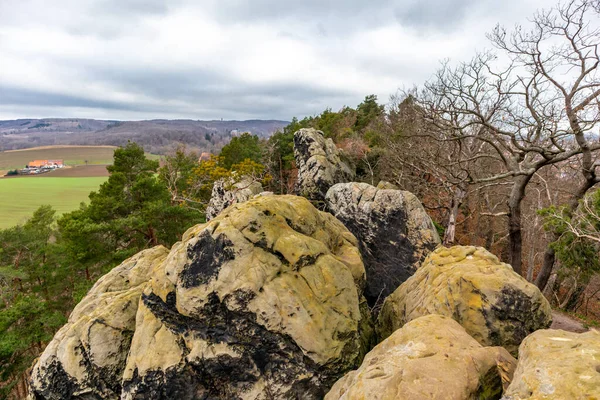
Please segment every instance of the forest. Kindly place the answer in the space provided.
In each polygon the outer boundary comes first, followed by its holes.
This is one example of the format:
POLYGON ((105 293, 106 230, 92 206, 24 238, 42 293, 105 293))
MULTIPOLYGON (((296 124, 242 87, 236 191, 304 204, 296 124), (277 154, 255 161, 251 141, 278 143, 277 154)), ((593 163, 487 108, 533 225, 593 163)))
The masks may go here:
POLYGON ((416 194, 433 220, 446 246, 457 244, 484 246, 542 290, 554 307, 576 315, 594 325, 600 318, 600 260, 600 192, 597 188, 600 144, 598 125, 600 118, 600 28, 597 24, 600 8, 597 3, 574 1, 532 16, 532 27, 496 28, 487 36, 492 49, 476 54, 470 61, 444 62, 431 79, 422 85, 399 92, 386 103, 369 94, 360 104, 294 120, 267 139, 247 133, 232 138, 219 154, 199 161, 199 155, 182 145, 159 162, 146 159, 143 147, 131 142, 115 151, 108 181, 77 210, 57 218, 49 206, 40 207, 25 224, 0 231, 0 398, 25 392, 25 372, 66 319, 72 309, 99 277, 137 251, 160 244, 171 247, 190 226, 203 222, 214 182, 223 179, 230 184, 248 176, 276 194, 294 194, 297 173, 293 151, 294 132, 302 128, 316 128, 332 139, 357 171, 357 180, 375 185, 383 180, 416 194))

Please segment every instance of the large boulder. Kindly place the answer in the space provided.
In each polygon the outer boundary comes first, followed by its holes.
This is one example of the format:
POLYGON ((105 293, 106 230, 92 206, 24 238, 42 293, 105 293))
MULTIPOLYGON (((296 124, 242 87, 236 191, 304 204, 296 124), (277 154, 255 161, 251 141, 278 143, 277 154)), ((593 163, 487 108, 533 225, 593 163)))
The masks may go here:
POLYGON ((235 182, 230 179, 218 179, 213 185, 213 187, 210 200, 206 210, 206 220, 208 221, 214 218, 223 210, 233 204, 238 203, 242 203, 247 201, 254 196, 264 191, 261 183, 249 177, 247 177, 238 182, 235 182))
POLYGON ((440 244, 440 239, 432 221, 417 198, 410 192, 391 189, 380 189, 365 183, 353 183, 339 183, 330 188, 326 196, 327 207, 358 239, 367 275, 366 298, 373 305, 378 299, 382 301, 415 272, 427 255, 440 244))
POLYGON ((600 332, 594 330, 584 333, 573 333, 560 330, 540 330, 525 338, 519 348, 519 361, 513 380, 505 394, 504 400, 545 399, 564 399, 577 400, 600 399, 600 332))
POLYGON ((310 128, 303 128, 294 133, 294 152, 296 163, 298 170, 298 178, 296 186, 296 193, 312 200, 323 200, 328 189, 336 183, 352 181, 356 172, 342 159, 341 154, 331 139, 324 139, 323 132, 310 128))
POLYGON ((33 369, 30 382, 33 398, 38 399, 60 400, 73 398, 82 399, 118 399, 121 392, 121 380, 125 366, 128 352, 136 325, 136 315, 141 294, 154 269, 162 264, 168 254, 168 250, 161 246, 140 252, 98 280, 88 294, 73 310, 66 325, 62 327, 48 345, 33 369))
POLYGON ((116 300, 112 292, 106 294, 106 301, 95 306, 97 314, 71 316, 74 325, 92 319, 99 325, 106 321, 108 331, 97 339, 98 353, 107 353, 118 362, 118 367, 111 370, 110 379, 97 379, 96 366, 88 363, 89 350, 80 344, 88 334, 88 329, 78 330, 69 335, 59 333, 34 370, 31 387, 37 399, 101 398, 112 399, 211 399, 322 398, 330 386, 346 372, 357 366, 367 351, 371 334, 368 309, 361 295, 365 282, 365 274, 355 237, 331 215, 317 210, 305 198, 273 195, 260 197, 231 206, 210 222, 190 228, 168 254, 162 249, 144 283, 136 286, 137 292, 129 298, 129 303, 116 300), (119 340, 120 346, 111 344, 113 320, 127 319, 127 339, 119 340), (49 353, 63 348, 75 356, 48 364, 49 353))
POLYGON ((325 396, 325 400, 376 400, 393 399, 414 400, 429 399, 433 400, 498 399, 502 394, 503 388, 508 385, 517 362, 503 347, 483 347, 476 341, 456 322, 450 318, 437 315, 428 315, 410 322, 379 344, 366 355, 360 368, 347 374, 334 385, 329 393, 325 396))
POLYGON ((513 354, 517 353, 518 346, 525 337, 536 330, 549 327, 552 321, 550 305, 539 289, 514 272, 510 265, 500 262, 498 258, 483 248, 468 246, 455 246, 450 248, 439 248, 429 255, 423 264, 414 275, 401 285, 384 303, 377 322, 379 337, 383 339, 408 322, 424 315, 437 314, 452 317, 462 325, 471 336, 484 346, 503 346, 513 354))

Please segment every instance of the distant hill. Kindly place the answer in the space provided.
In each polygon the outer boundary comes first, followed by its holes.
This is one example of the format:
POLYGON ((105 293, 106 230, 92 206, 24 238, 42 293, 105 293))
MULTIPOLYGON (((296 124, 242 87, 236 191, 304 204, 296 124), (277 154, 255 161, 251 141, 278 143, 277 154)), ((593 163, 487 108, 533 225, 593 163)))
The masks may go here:
POLYGON ((200 151, 216 152, 234 136, 247 131, 265 138, 287 125, 288 121, 272 120, 223 121, 170 120, 120 121, 69 118, 49 118, 47 119, 21 119, 0 121, 0 151, 10 150, 52 145, 105 145, 120 146, 126 144, 128 140, 134 141, 143 146, 146 151, 157 154, 163 154, 180 143, 186 144, 189 149, 200 151))

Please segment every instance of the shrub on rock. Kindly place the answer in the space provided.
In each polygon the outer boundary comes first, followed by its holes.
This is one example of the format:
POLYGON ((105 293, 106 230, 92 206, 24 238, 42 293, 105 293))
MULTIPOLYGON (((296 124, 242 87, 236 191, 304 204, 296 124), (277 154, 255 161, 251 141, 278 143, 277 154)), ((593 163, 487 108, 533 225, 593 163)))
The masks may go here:
POLYGON ((365 357, 360 368, 347 374, 337 382, 326 396, 325 400, 349 400, 420 399, 442 400, 451 399, 498 399, 509 383, 517 361, 502 347, 483 347, 478 343, 456 322, 450 318, 437 315, 427 315, 409 322, 371 350, 365 357))
POLYGON ((511 266, 501 262, 492 254, 483 248, 468 246, 456 246, 449 248, 439 248, 429 255, 420 269, 385 300, 376 325, 380 339, 385 338, 408 322, 424 315, 439 314, 454 318, 482 345, 503 346, 512 353, 516 354, 518 346, 525 337, 536 330, 549 327, 551 323, 551 309, 549 303, 538 289, 512 270, 511 266))

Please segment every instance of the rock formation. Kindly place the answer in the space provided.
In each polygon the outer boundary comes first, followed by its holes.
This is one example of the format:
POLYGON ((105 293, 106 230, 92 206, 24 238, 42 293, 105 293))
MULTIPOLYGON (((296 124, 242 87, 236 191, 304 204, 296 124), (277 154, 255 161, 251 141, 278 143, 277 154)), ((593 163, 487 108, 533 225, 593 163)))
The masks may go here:
POLYGON ((323 200, 328 189, 336 183, 347 182, 351 181, 354 177, 355 173, 345 161, 343 161, 339 151, 331 139, 324 139, 323 132, 310 128, 303 128, 294 133, 294 153, 298 171, 298 179, 296 187, 296 193, 312 200, 323 200))
POLYGON ((379 189, 387 189, 400 190, 400 188, 396 185, 387 181, 380 181, 377 185, 376 187, 379 189))
POLYGON ((48 345, 32 371, 31 387, 36 399, 60 400, 73 398, 84 399, 118 399, 121 392, 121 381, 132 337, 136 324, 136 313, 142 292, 154 269, 161 265, 168 255, 168 250, 161 245, 141 252, 126 261, 101 278, 72 312, 66 325, 62 327, 48 345))
POLYGON ((346 372, 358 366, 371 338, 368 308, 361 295, 365 282, 365 273, 355 238, 333 215, 317 211, 306 199, 293 196, 262 196, 228 208, 212 221, 189 229, 169 253, 161 247, 145 251, 131 258, 102 278, 74 311, 67 325, 59 331, 34 368, 31 381, 32 395, 34 399, 199 399, 322 398, 332 384, 346 372))
POLYGON ((367 354, 360 368, 347 374, 337 382, 326 396, 324 400, 341 400, 428 399, 432 400, 461 399, 497 399, 501 396, 503 387, 508 385, 517 361, 502 347, 483 347, 476 341, 456 322, 450 318, 437 315, 428 315, 409 322, 402 328, 396 331, 367 354))
POLYGON ((511 266, 501 262, 492 254, 482 248, 467 246, 455 246, 451 248, 439 248, 428 256, 420 269, 385 300, 377 322, 377 328, 380 339, 387 337, 408 322, 427 314, 438 314, 452 317, 462 325, 471 336, 484 346, 502 346, 515 355, 522 340, 535 330, 549 327, 551 323, 551 309, 549 303, 538 289, 513 271, 511 266))
POLYGON ((440 244, 440 239, 434 226, 419 200, 411 192, 389 189, 379 189, 365 183, 353 183, 338 183, 329 189, 326 196, 327 207, 358 239, 367 275, 367 284, 365 295, 371 305, 379 299, 383 300, 415 272, 427 255, 440 244))
POLYGON ((224 209, 235 203, 243 203, 263 191, 261 183, 253 180, 250 178, 246 178, 234 184, 229 180, 220 179, 214 183, 209 204, 206 210, 206 220, 208 221, 216 217, 224 209))
POLYGON ((519 360, 513 381, 506 392, 502 400, 547 399, 570 399, 575 400, 600 399, 600 332, 594 330, 584 333, 573 333, 560 330, 540 330, 527 337, 519 347, 519 360))

